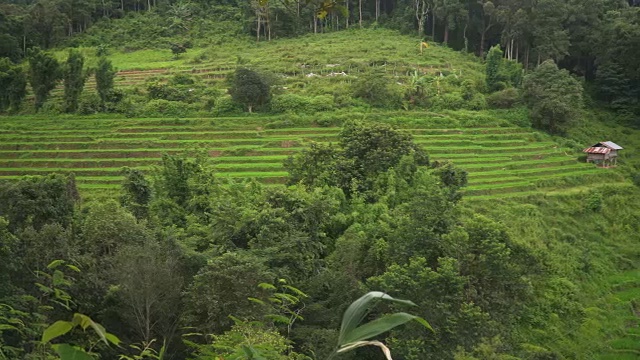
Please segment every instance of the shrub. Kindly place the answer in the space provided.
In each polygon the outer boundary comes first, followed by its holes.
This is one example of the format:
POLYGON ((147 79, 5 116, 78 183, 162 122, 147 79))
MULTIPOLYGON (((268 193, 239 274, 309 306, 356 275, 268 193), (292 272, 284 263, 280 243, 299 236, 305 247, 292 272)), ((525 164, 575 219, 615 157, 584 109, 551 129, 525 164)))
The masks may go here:
POLYGON ((462 108, 465 102, 460 93, 455 92, 453 93, 446 93, 432 99, 433 100, 432 104, 435 108, 442 109, 457 110, 462 108))
POLYGON ((486 99, 484 95, 476 92, 470 100, 465 101, 464 108, 471 110, 481 110, 486 109, 487 105, 487 103, 486 99))
POLYGON ((364 100, 372 106, 385 108, 398 108, 402 103, 402 93, 390 85, 391 81, 383 71, 373 71, 364 75, 354 82, 352 86, 353 96, 364 100))
POLYGON ((99 113, 101 110, 101 100, 98 94, 94 93, 90 93, 86 94, 82 94, 79 100, 78 109, 78 113, 82 115, 89 115, 99 113))
POLYGON ((186 116, 190 111, 189 105, 185 103, 176 101, 171 101, 159 99, 149 101, 145 106, 143 113, 147 116, 168 116, 177 117, 186 116))
POLYGON ((175 85, 163 84, 156 82, 152 82, 147 85, 147 91, 150 99, 159 99, 171 101, 178 101, 192 103, 197 100, 197 95, 192 86, 184 85, 175 85))
POLYGON ((271 102, 271 111, 278 113, 283 113, 288 111, 297 113, 307 111, 310 106, 310 102, 308 98, 299 95, 293 94, 285 94, 274 97, 271 102))
POLYGON ((215 100, 214 113, 218 115, 233 114, 238 113, 242 111, 242 107, 232 99, 230 95, 226 95, 220 97, 215 100))
POLYGON ((314 112, 330 111, 334 109, 334 98, 330 95, 320 95, 314 97, 310 99, 310 109, 314 112))
POLYGON ((602 208, 603 201, 603 197, 601 193, 597 192, 593 192, 589 197, 587 200, 587 205, 586 203, 587 209, 588 209, 594 212, 599 212, 602 208))
POLYGON ((519 93, 517 89, 513 88, 507 88, 509 89, 502 90, 489 95, 486 100, 490 108, 505 109, 514 107, 515 105, 519 103, 520 99, 519 93))

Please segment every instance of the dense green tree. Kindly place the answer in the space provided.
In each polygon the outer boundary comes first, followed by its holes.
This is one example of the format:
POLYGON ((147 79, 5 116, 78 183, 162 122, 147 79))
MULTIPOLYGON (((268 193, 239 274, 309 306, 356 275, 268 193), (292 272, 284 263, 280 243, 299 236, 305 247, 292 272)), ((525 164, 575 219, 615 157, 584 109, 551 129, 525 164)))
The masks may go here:
POLYGON ((126 208, 139 219, 147 218, 148 214, 148 209, 152 196, 152 188, 150 183, 139 169, 133 169, 126 167, 123 170, 125 177, 122 184, 122 194, 120 198, 121 205, 126 208))
POLYGON ((13 65, 7 58, 0 58, 0 112, 5 111, 18 111, 26 95, 27 78, 21 66, 13 65))
POLYGON ((74 204, 76 199, 73 195, 77 190, 66 176, 51 174, 53 175, 27 177, 18 181, 5 183, 0 188, 0 215, 9 221, 9 228, 13 230, 31 226, 37 230, 47 223, 57 223, 65 226, 70 223, 74 210, 74 204))
POLYGON ((210 260, 207 265, 194 278, 185 295, 186 305, 185 321, 195 326, 198 331, 206 333, 219 332, 230 329, 234 322, 228 316, 232 314, 240 319, 260 316, 262 309, 250 306, 249 297, 259 297, 258 284, 263 283, 272 283, 275 277, 264 264, 264 260, 249 253, 243 252, 225 253, 210 260))
POLYGON ((76 111, 78 107, 78 100, 83 90, 86 77, 83 67, 84 67, 84 56, 79 51, 71 50, 70 49, 67 61, 63 69, 65 111, 71 113, 76 111))
POLYGON ((255 71, 245 68, 238 68, 235 72, 231 80, 231 87, 229 88, 229 92, 235 102, 242 104, 251 113, 255 107, 267 104, 271 98, 270 85, 265 79, 265 78, 255 71))
POLYGON ((345 124, 340 134, 339 149, 334 149, 316 145, 304 152, 287 160, 285 166, 290 174, 289 183, 301 183, 309 186, 330 185, 339 187, 347 194, 371 191, 378 175, 399 164, 401 159, 407 155, 412 155, 416 166, 428 165, 429 161, 427 154, 413 142, 411 135, 405 132, 397 130, 388 125, 379 123, 367 124, 363 122, 352 121, 345 124))
POLYGON ((569 33, 563 26, 569 14, 568 4, 564 1, 556 0, 542 0, 537 2, 536 6, 533 8, 531 22, 532 30, 532 34, 534 38, 534 47, 537 54, 538 66, 542 62, 550 59, 557 62, 563 59, 568 53, 570 42, 569 33))
POLYGON ((114 81, 115 76, 117 72, 113 67, 110 60, 105 57, 99 57, 98 64, 95 73, 96 88, 102 103, 103 108, 106 102, 108 102, 113 91, 114 81))
POLYGON ((56 86, 62 75, 60 66, 57 60, 51 55, 35 47, 28 52, 29 67, 29 80, 35 96, 35 105, 36 111, 40 110, 47 99, 50 93, 56 86))
POLYGON ((487 55, 486 62, 486 81, 488 89, 493 92, 496 91, 503 90, 506 85, 503 80, 501 76, 501 66, 503 62, 503 53, 498 44, 490 49, 487 55))
POLYGON ((183 279, 176 251, 154 239, 147 239, 141 244, 126 245, 119 249, 114 260, 113 277, 118 287, 114 291, 116 296, 120 299, 125 318, 131 329, 135 330, 136 342, 150 343, 154 339, 164 339, 168 341, 173 338, 178 329, 182 306, 181 299, 183 279))
POLYGON ((560 70, 552 60, 543 63, 523 79, 523 93, 524 99, 531 112, 532 125, 537 128, 556 134, 562 134, 566 132, 577 117, 582 106, 582 85, 565 70, 560 70))

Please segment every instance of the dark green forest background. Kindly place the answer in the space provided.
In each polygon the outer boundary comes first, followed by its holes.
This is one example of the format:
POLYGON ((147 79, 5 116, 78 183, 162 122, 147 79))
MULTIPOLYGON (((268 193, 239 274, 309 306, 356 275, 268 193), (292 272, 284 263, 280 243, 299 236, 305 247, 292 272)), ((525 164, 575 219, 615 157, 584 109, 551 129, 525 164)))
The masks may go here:
POLYGON ((640 9, 636 0, 400 0, 379 0, 339 1, 317 0, 187 1, 112 1, 70 0, 4 1, 0 2, 0 56, 19 61, 31 47, 78 46, 124 47, 129 51, 148 47, 168 48, 171 43, 183 46, 204 46, 227 41, 238 36, 252 36, 260 41, 317 32, 327 32, 365 26, 382 26, 396 29, 483 56, 492 45, 501 44, 507 59, 520 61, 526 70, 550 59, 592 84, 594 97, 612 108, 637 113, 640 81, 640 71, 637 65, 640 58, 640 9))

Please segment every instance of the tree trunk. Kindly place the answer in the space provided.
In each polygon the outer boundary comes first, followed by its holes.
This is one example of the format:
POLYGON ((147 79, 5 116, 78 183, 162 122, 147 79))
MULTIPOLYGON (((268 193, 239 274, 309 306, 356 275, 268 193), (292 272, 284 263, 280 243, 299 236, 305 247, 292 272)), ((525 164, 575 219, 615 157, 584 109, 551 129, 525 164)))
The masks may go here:
POLYGON ((435 36, 436 22, 435 7, 432 11, 432 29, 431 34, 433 39, 432 39, 435 43, 435 36))
POLYGON ((348 30, 349 26, 349 21, 350 15, 349 2, 351 1, 347 0, 345 2, 346 14, 347 12, 346 21, 346 27, 348 30))
POLYGON ((362 23, 363 19, 362 12, 362 4, 363 0, 359 0, 359 27, 362 28, 362 23))
POLYGON ((256 40, 258 43, 260 39, 261 21, 261 16, 259 10, 256 10, 256 17, 257 21, 256 28, 256 40))
POLYGON ((267 36, 267 40, 270 41, 271 39, 271 31, 270 14, 270 10, 267 4, 266 13, 266 24, 267 36))
POLYGON ((380 0, 375 0, 375 18, 376 22, 378 21, 380 14, 380 0))
POLYGON ((444 22, 444 44, 447 45, 448 43, 449 33, 449 29, 448 24, 446 19, 444 22))
POLYGON ((465 53, 468 53, 468 39, 466 34, 467 32, 468 27, 468 23, 465 23, 465 26, 463 32, 464 41, 464 45, 465 53))

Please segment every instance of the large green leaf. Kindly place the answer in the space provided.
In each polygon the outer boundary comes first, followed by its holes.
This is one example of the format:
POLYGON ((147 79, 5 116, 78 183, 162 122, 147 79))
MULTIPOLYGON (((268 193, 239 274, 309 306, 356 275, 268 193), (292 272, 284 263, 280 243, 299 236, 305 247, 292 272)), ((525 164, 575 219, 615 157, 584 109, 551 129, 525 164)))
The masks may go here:
POLYGON ((66 321, 57 321, 44 330, 41 341, 44 343, 47 343, 52 340, 67 333, 74 327, 73 323, 66 321))
POLYGON ((74 347, 68 344, 59 344, 53 346, 54 349, 59 356, 61 360, 95 360, 93 357, 80 348, 74 347))
POLYGON ((88 316, 81 314, 75 313, 73 317, 73 323, 82 327, 83 330, 86 330, 90 326, 103 342, 108 345, 108 341, 106 336, 107 332, 101 325, 95 322, 88 316))
POLYGON ((406 313, 401 312, 387 315, 381 317, 356 328, 346 334, 342 346, 356 342, 367 340, 390 330, 398 326, 413 320, 423 320, 419 321, 428 328, 432 330, 431 326, 424 320, 416 316, 406 313))
POLYGON ((352 303, 345 312, 341 326, 338 344, 338 348, 346 344, 345 339, 349 333, 356 329, 376 303, 380 300, 385 300, 413 306, 416 305, 411 301, 395 299, 388 295, 382 292, 373 291, 366 294, 352 303))

